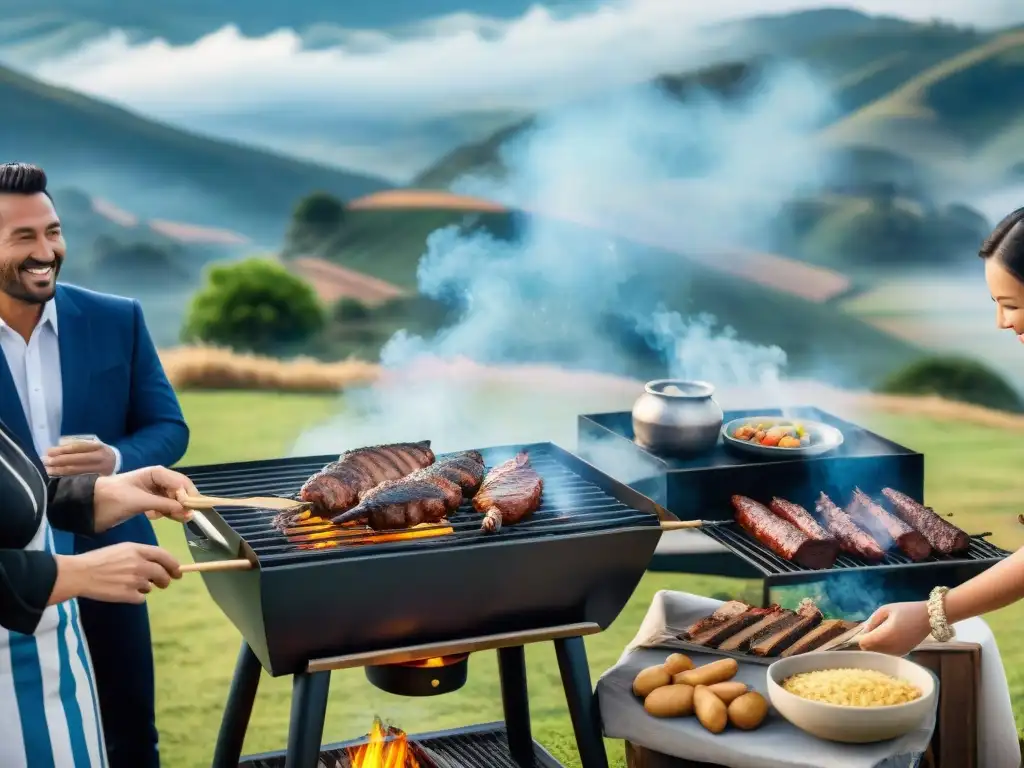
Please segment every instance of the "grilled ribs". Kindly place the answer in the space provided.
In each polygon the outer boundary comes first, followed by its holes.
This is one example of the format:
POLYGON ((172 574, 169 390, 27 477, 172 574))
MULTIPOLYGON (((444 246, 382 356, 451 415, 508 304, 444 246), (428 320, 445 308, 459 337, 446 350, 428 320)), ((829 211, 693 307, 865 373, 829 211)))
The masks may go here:
POLYGON ((370 527, 376 530, 389 530, 410 527, 427 522, 438 522, 448 514, 457 511, 462 502, 464 492, 474 492, 479 486, 484 474, 483 458, 476 450, 443 457, 433 464, 396 480, 385 481, 363 493, 357 506, 334 517, 332 522, 340 524, 365 520, 370 527), (439 492, 442 506, 437 505, 439 492))
POLYGON ((895 514, 923 535, 936 551, 946 556, 969 549, 971 541, 967 533, 940 517, 929 507, 923 506, 905 494, 890 488, 883 488, 882 493, 892 504, 895 514))
POLYGON ((745 496, 735 495, 731 499, 735 512, 735 520, 749 535, 783 559, 811 569, 821 569, 830 567, 834 562, 837 552, 835 544, 831 539, 819 540, 812 539, 791 523, 777 516, 761 504, 745 496))
POLYGON ((817 627, 806 634, 781 653, 782 658, 787 658, 791 656, 814 650, 846 633, 858 625, 852 622, 832 619, 824 621, 817 627))
POLYGON ((876 503, 859 488, 855 488, 852 503, 849 510, 854 520, 872 535, 881 544, 895 546, 913 561, 921 561, 931 556, 931 547, 927 539, 903 520, 893 515, 876 503))
POLYGON ((836 505, 826 494, 821 492, 815 509, 825 522, 828 531, 838 540, 843 551, 871 562, 876 562, 884 559, 884 552, 874 538, 858 526, 850 516, 836 505))
POLYGON ((543 480, 530 464, 528 453, 520 452, 517 456, 490 470, 484 479, 473 501, 474 508, 485 515, 481 529, 490 533, 498 532, 503 525, 514 525, 530 515, 540 507, 543 488, 543 480))
POLYGON ((718 607, 712 614, 697 621, 679 635, 680 640, 691 641, 696 637, 701 636, 710 630, 719 627, 735 617, 744 613, 751 609, 751 605, 740 601, 730 600, 718 607))
POLYGON ((732 635, 716 646, 722 651, 744 652, 765 637, 781 628, 797 621, 799 617, 792 611, 774 605, 769 608, 759 620, 737 633, 732 635))
POLYGON ((430 440, 417 443, 400 443, 361 448, 347 451, 307 480, 299 494, 300 499, 312 505, 312 513, 318 517, 331 518, 352 508, 359 502, 360 495, 382 482, 398 479, 434 463, 435 457, 430 447, 430 440))
POLYGON ((758 656, 776 656, 783 652, 814 628, 823 620, 823 616, 817 607, 810 600, 804 600, 796 612, 796 621, 774 629, 749 648, 751 653, 758 656))

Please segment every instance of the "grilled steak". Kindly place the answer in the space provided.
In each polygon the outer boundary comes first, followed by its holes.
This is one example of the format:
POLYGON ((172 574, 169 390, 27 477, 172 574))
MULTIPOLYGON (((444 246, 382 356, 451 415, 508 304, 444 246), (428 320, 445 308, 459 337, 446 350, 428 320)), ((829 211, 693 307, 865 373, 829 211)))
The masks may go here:
POLYGON ((339 524, 348 522, 363 521, 373 530, 388 530, 403 529, 425 523, 435 523, 445 518, 449 510, 449 501, 453 491, 461 495, 458 486, 443 478, 436 477, 429 480, 419 480, 390 482, 366 495, 355 507, 332 518, 332 522, 339 524))
POLYGON ((804 507, 780 498, 774 497, 771 502, 769 508, 772 513, 792 524, 812 540, 829 542, 834 551, 833 560, 838 556, 840 548, 839 543, 804 507))
POLYGON ((746 652, 753 645, 768 635, 789 624, 796 622, 799 618, 793 611, 787 610, 776 605, 770 607, 760 620, 728 638, 717 646, 721 651, 746 652))
POLYGON ((434 463, 435 457, 430 448, 430 440, 417 443, 401 443, 361 448, 348 451, 307 480, 299 494, 301 500, 312 504, 312 512, 315 516, 328 518, 336 516, 352 508, 358 503, 360 495, 377 485, 388 480, 395 480, 434 463))
POLYGON ((935 550, 945 556, 968 550, 970 546, 970 538, 967 533, 940 517, 929 507, 923 506, 905 494, 890 488, 884 488, 882 493, 892 503, 895 514, 923 535, 935 550))
POLYGON ((752 606, 741 601, 730 600, 724 603, 716 609, 714 613, 697 621, 678 636, 680 640, 689 641, 695 637, 703 634, 708 630, 721 625, 739 615, 751 610, 752 606))
POLYGON ((758 656, 777 656, 793 644, 822 621, 823 616, 814 604, 806 600, 798 609, 796 613, 798 617, 796 621, 780 627, 768 633, 750 648, 751 653, 758 656))
POLYGON ((858 488, 855 488, 853 500, 849 510, 854 520, 873 535, 876 540, 888 549, 896 547, 913 561, 922 561, 931 555, 931 546, 923 535, 876 503, 858 488))
MULTIPOLYGON (((434 484, 445 493, 445 499, 448 512, 456 512, 465 496, 469 496, 478 489, 484 475, 485 470, 482 457, 476 450, 440 458, 433 464, 396 480, 387 481, 376 486, 361 494, 359 502, 365 502, 378 494, 399 484, 411 482, 426 482, 434 484)), ((353 519, 345 516, 346 521, 353 519)))
POLYGON ((486 532, 495 533, 504 525, 514 525, 530 515, 540 507, 544 480, 530 465, 528 453, 520 452, 517 456, 490 470, 485 477, 473 501, 474 508, 485 515, 481 528, 486 532))
POLYGON ((821 493, 815 509, 825 522, 828 531, 838 540, 843 551, 869 561, 876 562, 884 559, 884 551, 873 537, 860 528, 846 512, 834 504, 825 493, 821 493))
POLYGON ((744 496, 734 495, 732 499, 736 521, 753 538, 787 561, 791 561, 805 568, 816 569, 828 568, 834 563, 836 552, 834 543, 827 540, 813 540, 791 523, 773 514, 770 510, 754 500, 744 496))
POLYGON ((799 639, 780 655, 785 658, 814 650, 825 643, 836 638, 857 626, 856 623, 839 620, 825 620, 812 630, 799 639))
POLYGON ((691 637, 689 641, 695 644, 710 647, 715 647, 739 632, 758 622, 771 612, 771 608, 750 608, 750 609, 719 624, 709 627, 702 632, 691 637))

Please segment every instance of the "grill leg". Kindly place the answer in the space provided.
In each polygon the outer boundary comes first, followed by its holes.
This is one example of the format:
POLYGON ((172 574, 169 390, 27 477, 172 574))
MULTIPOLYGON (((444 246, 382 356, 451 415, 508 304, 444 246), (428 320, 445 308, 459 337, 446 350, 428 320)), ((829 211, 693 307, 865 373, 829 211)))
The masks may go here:
POLYGON ((318 764, 324 728, 330 681, 330 672, 296 674, 293 679, 293 688, 289 734, 285 768, 316 768, 318 764))
POLYGON ((762 607, 767 607, 771 605, 772 589, 770 582, 765 579, 762 583, 762 607))
POLYGON ((580 756, 582 768, 608 768, 608 760, 604 745, 596 698, 591 682, 584 640, 578 636, 554 641, 557 659, 580 756))
POLYGON ((525 768, 531 768, 534 763, 533 741, 532 737, 525 660, 525 650, 522 645, 497 649, 502 699, 510 754, 514 761, 525 768))
POLYGON ((247 643, 243 641, 237 658, 235 670, 216 743, 212 764, 212 768, 238 768, 244 741, 257 691, 261 673, 261 664, 247 643))

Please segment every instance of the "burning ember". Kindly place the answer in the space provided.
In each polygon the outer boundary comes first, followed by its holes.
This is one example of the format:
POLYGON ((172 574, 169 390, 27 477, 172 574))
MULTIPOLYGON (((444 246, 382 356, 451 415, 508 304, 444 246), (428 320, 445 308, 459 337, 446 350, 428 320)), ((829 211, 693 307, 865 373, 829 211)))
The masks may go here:
POLYGON ((351 768, 428 768, 419 762, 405 732, 392 726, 385 727, 380 718, 375 718, 371 731, 367 735, 367 743, 346 749, 351 768))
POLYGON ((405 530, 387 531, 376 531, 364 525, 354 524, 337 525, 328 520, 303 512, 296 519, 294 524, 286 528, 284 532, 289 541, 303 549, 321 549, 344 545, 359 545, 399 541, 440 536, 453 533, 452 527, 446 524, 422 524, 405 530))
POLYGON ((457 654, 446 656, 429 658, 402 664, 402 666, 417 668, 443 668, 462 661, 467 658, 468 654, 457 654))

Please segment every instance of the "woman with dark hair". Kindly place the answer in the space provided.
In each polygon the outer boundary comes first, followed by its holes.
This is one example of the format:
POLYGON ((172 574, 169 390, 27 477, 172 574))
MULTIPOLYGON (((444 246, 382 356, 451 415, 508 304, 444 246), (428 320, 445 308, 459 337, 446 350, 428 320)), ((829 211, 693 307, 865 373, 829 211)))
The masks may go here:
MULTIPOLYGON (((1024 598, 1024 547, 1006 559, 956 588, 935 587, 927 601, 898 603, 881 606, 867 621, 868 630, 860 639, 861 649, 899 655, 905 655, 931 634, 940 643, 954 638, 952 624, 997 610, 1024 598)), ((997 328, 1013 331, 1024 343, 1024 208, 1019 208, 1003 219, 982 246, 979 254, 984 261, 985 278, 996 308, 997 328)))
POLYGON ((158 466, 110 476, 90 474, 48 479, 33 452, 24 450, 4 424, 0 421, 0 714, 0 765, 4 768, 103 768, 107 762, 89 652, 79 619, 78 596, 107 602, 140 603, 154 586, 162 589, 181 574, 175 557, 155 546, 125 543, 99 548, 84 554, 65 556, 54 554, 52 526, 87 536, 109 529, 140 513, 186 521, 188 514, 174 498, 177 491, 196 492, 186 476, 158 466))

